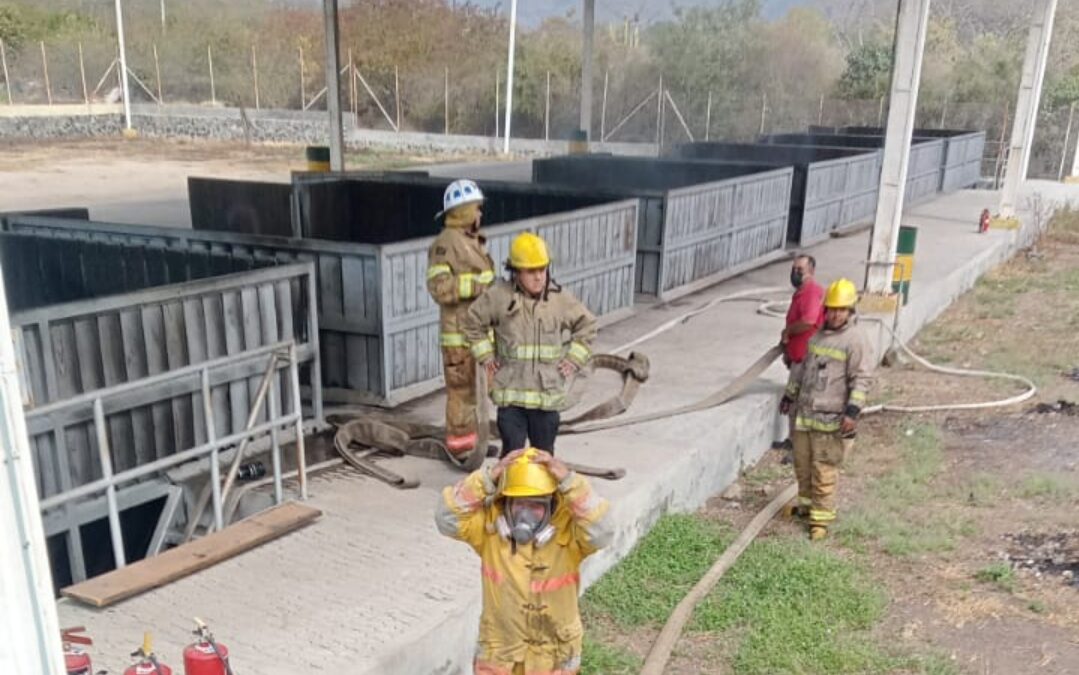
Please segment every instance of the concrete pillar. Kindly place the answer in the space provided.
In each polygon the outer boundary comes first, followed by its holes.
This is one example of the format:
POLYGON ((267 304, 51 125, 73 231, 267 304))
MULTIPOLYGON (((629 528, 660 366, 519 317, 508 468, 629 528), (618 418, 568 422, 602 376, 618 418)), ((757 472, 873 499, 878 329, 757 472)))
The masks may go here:
MULTIPOLYGON (((503 153, 508 155, 510 147, 512 112, 513 108, 513 94, 515 66, 515 43, 517 12, 517 0, 511 0, 510 28, 508 50, 507 69, 506 104, 505 117, 503 153)), ((497 104, 497 93, 496 95, 496 106, 497 104)))
POLYGON ((115 0, 115 8, 117 31, 119 58, 118 68, 120 68, 122 88, 123 107, 125 123, 125 129, 129 134, 132 130, 132 122, 130 98, 129 76, 128 72, 126 54, 125 35, 123 21, 122 0, 115 0))
MULTIPOLYGON (((330 166, 333 171, 344 171, 343 135, 340 88, 338 4, 337 0, 323 0, 324 13, 326 60, 325 68, 327 93, 327 106, 330 119, 330 166)), ((354 77, 350 70, 349 77, 354 77)))
POLYGON ((0 276, 0 461, 0 564, 0 624, 5 632, 0 644, 0 673, 40 673, 44 675, 63 675, 66 671, 61 649, 58 621, 34 472, 23 411, 2 276, 0 276))
POLYGON ((1020 187, 1026 178, 1030 160, 1030 152, 1035 129, 1056 8, 1058 0, 1036 0, 1023 66, 1020 86, 1013 125, 999 212, 999 218, 1007 220, 1015 218, 1020 187))
POLYGON ((930 5, 930 0, 901 0, 897 25, 895 55, 878 203, 870 244, 869 261, 866 272, 866 288, 870 293, 887 294, 891 292, 893 267, 903 208, 911 143, 915 122, 915 117, 930 5))
POLYGON ((583 0, 582 71, 580 113, 580 128, 586 133, 586 140, 591 140, 592 105, 593 97, 593 56, 594 34, 595 0, 583 0))

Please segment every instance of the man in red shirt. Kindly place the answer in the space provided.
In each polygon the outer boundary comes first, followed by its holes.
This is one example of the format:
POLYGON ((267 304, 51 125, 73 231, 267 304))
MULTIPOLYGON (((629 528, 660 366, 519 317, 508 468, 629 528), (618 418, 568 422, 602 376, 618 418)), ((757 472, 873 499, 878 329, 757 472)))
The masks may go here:
MULTIPOLYGON (((824 320, 824 311, 823 307, 824 289, 815 281, 815 258, 806 254, 799 254, 793 261, 790 276, 791 285, 795 288, 786 318, 786 324, 781 336, 781 342, 784 346, 784 362, 789 368, 794 364, 802 362, 806 356, 810 339, 822 325, 824 320)), ((793 434, 795 411, 790 412, 791 434, 782 445, 789 448, 793 434)))

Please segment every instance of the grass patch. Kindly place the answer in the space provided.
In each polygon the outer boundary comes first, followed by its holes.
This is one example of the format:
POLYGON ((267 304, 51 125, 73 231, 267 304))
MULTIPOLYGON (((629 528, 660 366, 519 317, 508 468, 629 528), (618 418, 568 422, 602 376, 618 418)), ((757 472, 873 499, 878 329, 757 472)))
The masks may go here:
POLYGON ((588 590, 581 605, 587 621, 589 613, 604 613, 620 628, 662 624, 680 600, 708 569, 725 548, 731 537, 721 525, 694 516, 682 514, 663 516, 625 559, 588 590))
POLYGON ((1011 593, 1015 590, 1016 578, 1014 571, 1011 566, 1005 563, 994 563, 977 571, 974 575, 975 579, 983 583, 993 584, 1001 590, 1011 593))
POLYGON ((799 539, 769 539, 756 541, 697 609, 689 630, 719 633, 717 640, 739 636, 730 661, 733 672, 743 675, 760 675, 776 673, 882 673, 902 670, 907 672, 950 673, 935 656, 898 655, 875 641, 868 632, 884 614, 888 598, 863 569, 824 548, 799 539))
POLYGON ((862 504, 841 517, 834 529, 840 544, 864 553, 867 543, 876 542, 888 555, 901 556, 953 550, 956 538, 971 536, 978 530, 970 518, 960 518, 934 510, 926 512, 917 508, 932 496, 931 483, 941 470, 943 459, 939 431, 935 426, 920 424, 900 429, 896 442, 899 446, 900 465, 870 484, 867 497, 862 504))
POLYGON ((769 466, 762 468, 753 470, 744 474, 743 479, 747 486, 754 487, 758 487, 783 479, 789 479, 790 475, 790 468, 779 466, 769 466))
POLYGON ((1019 485, 1018 492, 1019 496, 1025 499, 1043 499, 1055 501, 1069 500, 1076 495, 1076 485, 1072 482, 1057 475, 1043 472, 1034 472, 1026 476, 1019 485))
POLYGON ((996 475, 984 472, 977 472, 961 480, 952 491, 953 498, 973 506, 995 506, 1004 490, 1003 481, 996 475))
POLYGON ((1038 600, 1032 600, 1028 603, 1027 608, 1032 612, 1038 614, 1045 614, 1047 611, 1047 606, 1042 601, 1038 600))
POLYGON ((592 640, 586 634, 583 644, 582 665, 581 672, 608 675, 634 675, 639 672, 642 662, 637 656, 625 650, 592 640))

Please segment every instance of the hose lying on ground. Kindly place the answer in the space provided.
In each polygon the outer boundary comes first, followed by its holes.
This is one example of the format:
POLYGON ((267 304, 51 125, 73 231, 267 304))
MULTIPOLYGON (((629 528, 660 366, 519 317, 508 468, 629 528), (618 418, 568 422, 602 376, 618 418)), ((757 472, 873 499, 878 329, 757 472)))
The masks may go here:
POLYGON ((725 573, 737 560, 749 545, 778 512, 797 495, 797 484, 791 484, 783 490, 762 510, 752 520, 701 579, 678 604, 666 622, 650 651, 639 675, 663 675, 668 661, 685 625, 691 617, 696 605, 707 596, 725 573))
MULTIPOLYGON (((1024 386, 1026 390, 1021 393, 1007 398, 982 402, 954 403, 914 406, 910 405, 879 404, 864 408, 861 414, 870 414, 882 412, 914 413, 964 410, 978 410, 1009 406, 1023 402, 1033 397, 1037 392, 1037 385, 1028 378, 1017 374, 971 369, 956 368, 936 365, 914 352, 894 331, 885 321, 875 317, 860 317, 860 321, 873 322, 879 324, 892 338, 895 345, 920 366, 928 371, 955 376, 1006 380, 1016 382, 1024 386)), ((773 317, 780 317, 784 315, 775 307, 785 302, 767 302, 758 307, 758 313, 773 317)))
MULTIPOLYGON (((679 603, 668 619, 651 649, 639 675, 662 675, 684 627, 699 602, 706 597, 722 577, 782 507, 797 495, 797 485, 791 484, 779 493, 747 526, 701 579, 679 603)), ((916 406, 881 404, 864 408, 863 414, 886 412, 912 413, 957 410, 973 410, 1003 407, 1026 401, 1036 394, 1038 388, 1030 379, 1016 374, 938 366, 917 354, 882 320, 869 317, 861 320, 877 322, 890 334, 896 345, 914 361, 927 370, 949 375, 1009 380, 1022 384, 1027 388, 1023 393, 1003 399, 985 402, 959 403, 916 406)), ((775 317, 784 315, 773 308, 781 302, 763 303, 758 309, 759 313, 775 317)), ((753 295, 752 290, 745 295, 753 295)))

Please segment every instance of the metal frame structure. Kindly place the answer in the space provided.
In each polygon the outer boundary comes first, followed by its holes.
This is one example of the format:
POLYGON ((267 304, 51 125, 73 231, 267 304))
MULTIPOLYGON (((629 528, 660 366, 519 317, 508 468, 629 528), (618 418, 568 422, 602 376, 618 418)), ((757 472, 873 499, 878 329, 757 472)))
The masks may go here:
MULTIPOLYGON (((219 466, 221 451, 239 443, 238 454, 255 436, 271 436, 276 504, 282 501, 280 438, 274 431, 290 428, 295 432, 300 498, 306 500, 306 467, 303 438, 303 416, 301 408, 298 367, 300 361, 296 344, 290 340, 130 382, 94 391, 37 408, 26 414, 30 438, 52 433, 62 454, 67 427, 85 422, 88 415, 92 417, 101 477, 89 483, 68 489, 40 501, 42 513, 67 506, 76 501, 103 492, 106 497, 110 536, 116 568, 125 567, 126 561, 117 490, 118 486, 160 473, 175 466, 208 457, 210 461, 214 527, 220 530, 225 524, 222 519, 223 488, 220 483, 219 466), (121 472, 114 472, 106 416, 149 403, 160 401, 192 390, 199 390, 204 406, 210 440, 169 456, 121 472), (213 407, 209 404, 212 385, 250 378, 252 366, 263 360, 267 362, 258 399, 252 409, 247 427, 242 431, 217 438, 213 433, 213 407), (278 380, 273 374, 287 368, 293 405, 290 413, 270 409, 267 422, 255 423, 263 402, 278 380)), ((81 538, 73 532, 79 525, 76 519, 68 517, 68 552, 72 575, 76 582, 86 578, 85 561, 81 559, 81 538)))

